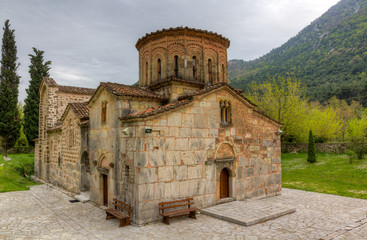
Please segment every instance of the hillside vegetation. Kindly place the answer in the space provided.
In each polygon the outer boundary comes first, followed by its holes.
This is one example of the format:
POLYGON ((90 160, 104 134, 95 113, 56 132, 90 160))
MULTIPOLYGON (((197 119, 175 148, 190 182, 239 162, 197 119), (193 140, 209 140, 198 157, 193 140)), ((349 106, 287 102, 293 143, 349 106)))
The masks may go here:
POLYGON ((342 0, 292 38, 280 47, 258 59, 246 62, 242 60, 229 60, 229 75, 231 83, 234 87, 246 90, 251 82, 255 82, 259 83, 267 80, 269 76, 274 77, 280 76, 285 77, 289 76, 298 78, 303 84, 307 86, 307 95, 313 100, 324 101, 334 96, 348 101, 355 100, 361 103, 365 106, 367 105, 367 0, 342 0))

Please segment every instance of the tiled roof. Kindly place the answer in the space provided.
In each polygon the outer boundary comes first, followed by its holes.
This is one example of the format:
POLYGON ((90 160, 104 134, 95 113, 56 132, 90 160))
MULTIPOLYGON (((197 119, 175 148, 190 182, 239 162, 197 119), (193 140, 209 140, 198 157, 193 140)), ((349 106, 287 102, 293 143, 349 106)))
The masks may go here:
POLYGON ((185 99, 192 98, 192 97, 201 95, 224 86, 226 86, 236 93, 241 97, 246 100, 249 104, 255 107, 257 106, 245 97, 243 95, 241 90, 233 88, 229 84, 222 82, 221 83, 217 83, 212 85, 208 85, 204 88, 199 90, 200 91, 185 93, 179 96, 178 99, 179 101, 185 99))
POLYGON ((122 84, 107 82, 102 82, 101 81, 100 86, 102 86, 108 91, 115 95, 120 96, 124 96, 139 97, 148 98, 159 99, 163 100, 166 98, 163 96, 158 95, 147 89, 142 88, 138 86, 130 86, 122 84))
POLYGON ((186 99, 186 100, 179 101, 174 103, 170 103, 166 105, 162 106, 153 107, 145 110, 141 112, 130 114, 126 116, 118 118, 121 120, 131 119, 136 118, 143 118, 149 116, 155 115, 161 113, 166 112, 170 110, 174 109, 192 102, 192 100, 190 100, 186 99))
POLYGON ((230 40, 219 34, 215 32, 200 29, 190 28, 186 26, 184 27, 179 27, 166 29, 158 30, 154 32, 148 33, 144 36, 141 38, 139 38, 135 46, 136 46, 137 49, 139 49, 139 45, 142 45, 140 44, 146 41, 146 39, 147 39, 156 35, 158 36, 166 34, 172 32, 186 31, 187 32, 195 32, 199 34, 207 34, 217 38, 224 42, 229 46, 230 40))
POLYGON ((195 85, 201 87, 202 87, 206 84, 205 83, 193 80, 187 80, 179 78, 178 78, 171 76, 164 80, 153 84, 154 85, 149 86, 149 88, 153 89, 167 83, 172 82, 189 83, 187 84, 195 85))
POLYGON ((66 86, 58 85, 54 79, 45 77, 43 79, 44 83, 50 87, 56 87, 58 88, 60 92, 67 93, 77 94, 88 95, 93 95, 95 91, 95 89, 79 87, 70 86, 66 86))
POLYGON ((67 93, 77 94, 88 95, 93 95, 95 91, 95 89, 87 88, 78 87, 70 86, 63 86, 59 85, 58 88, 60 92, 67 93))
POLYGON ((87 105, 87 102, 82 102, 84 103, 69 103, 69 104, 71 108, 76 114, 79 119, 88 119, 89 117, 89 109, 87 105))

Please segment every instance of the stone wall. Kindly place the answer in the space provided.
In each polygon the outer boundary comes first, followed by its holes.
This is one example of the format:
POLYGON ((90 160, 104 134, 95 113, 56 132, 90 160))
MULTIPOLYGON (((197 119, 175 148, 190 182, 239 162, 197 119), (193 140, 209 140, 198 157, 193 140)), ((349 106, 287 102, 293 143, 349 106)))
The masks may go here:
MULTIPOLYGON (((347 143, 316 143, 316 151, 320 152, 331 153, 344 153, 347 149, 349 144, 347 143)), ((282 143, 282 152, 285 153, 307 152, 308 147, 308 143, 282 143)))
POLYGON ((134 183, 133 190, 135 198, 133 204, 135 208, 133 219, 138 224, 157 220, 159 216, 157 204, 161 201, 166 201, 190 196, 194 196, 197 207, 204 207, 214 204, 220 199, 219 184, 219 176, 224 167, 230 171, 230 197, 240 200, 253 197, 277 195, 281 191, 280 138, 274 133, 279 129, 278 125, 266 118, 254 112, 241 101, 226 91, 222 91, 212 94, 188 106, 170 113, 139 121, 123 123, 122 128, 130 128, 132 136, 122 136, 121 142, 126 141, 126 146, 119 149, 124 162, 134 162, 134 183), (221 126, 219 104, 220 99, 226 99, 232 102, 232 124, 225 127, 221 126), (144 132, 145 126, 152 127, 153 131, 150 135, 144 132))
POLYGON ((61 92, 58 92, 58 102, 57 115, 57 119, 60 119, 64 112, 68 104, 69 103, 84 102, 89 101, 89 100, 91 97, 91 95, 73 94, 61 92))
POLYGON ((64 119, 61 130, 49 132, 48 142, 50 162, 50 174, 49 181, 54 184, 74 193, 79 193, 80 191, 79 187, 80 183, 80 177, 81 148, 82 144, 81 129, 79 125, 80 121, 73 111, 68 111, 68 112, 64 119))
POLYGON ((133 180, 133 164, 125 161, 122 149, 126 149, 126 141, 121 141, 122 130, 120 127, 119 117, 132 111, 137 112, 158 105, 158 102, 149 102, 143 99, 118 99, 113 95, 103 90, 90 108, 89 117, 90 127, 89 132, 90 160, 93 164, 91 166, 91 200, 103 206, 103 181, 102 174, 98 169, 102 166, 102 162, 105 158, 109 164, 113 164, 113 167, 108 167, 108 171, 107 175, 108 181, 108 195, 109 205, 113 197, 117 196, 127 203, 132 204, 133 194, 132 184, 130 184, 133 180), (102 102, 107 102, 107 119, 106 123, 101 123, 101 116, 102 102))

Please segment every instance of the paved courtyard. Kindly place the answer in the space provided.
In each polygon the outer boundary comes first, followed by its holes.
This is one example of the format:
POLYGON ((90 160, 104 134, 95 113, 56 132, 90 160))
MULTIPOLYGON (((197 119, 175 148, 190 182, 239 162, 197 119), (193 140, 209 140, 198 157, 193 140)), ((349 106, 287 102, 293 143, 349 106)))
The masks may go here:
POLYGON ((162 239, 249 239, 253 240, 264 239, 332 239, 338 240, 345 239, 367 239, 367 201, 363 200, 330 195, 287 189, 283 189, 282 195, 274 198, 276 202, 295 207, 297 211, 293 213, 262 223, 247 227, 224 221, 201 214, 197 220, 188 218, 179 218, 171 220, 171 225, 167 225, 160 222, 150 224, 143 226, 131 226, 119 228, 117 219, 105 220, 105 212, 91 203, 70 203, 71 198, 60 191, 46 185, 32 186, 30 191, 2 193, 0 195, 0 239, 162 239))

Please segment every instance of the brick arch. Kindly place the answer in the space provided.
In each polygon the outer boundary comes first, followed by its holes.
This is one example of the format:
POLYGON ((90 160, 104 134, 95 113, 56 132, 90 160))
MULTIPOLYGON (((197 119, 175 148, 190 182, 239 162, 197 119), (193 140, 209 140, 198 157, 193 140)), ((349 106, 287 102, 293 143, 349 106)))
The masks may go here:
POLYGON ((228 141, 226 141, 221 143, 220 143, 217 148, 215 152, 214 158, 216 159, 233 158, 235 159, 236 158, 236 154, 235 149, 232 143, 228 141))
POLYGON ((110 167, 109 162, 107 158, 104 154, 102 154, 99 159, 98 163, 98 167, 103 168, 107 170, 110 170, 110 167))

